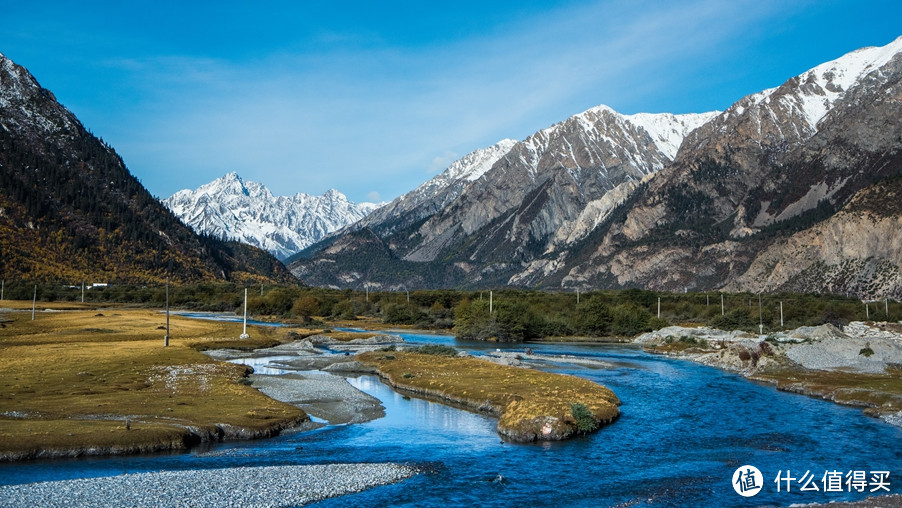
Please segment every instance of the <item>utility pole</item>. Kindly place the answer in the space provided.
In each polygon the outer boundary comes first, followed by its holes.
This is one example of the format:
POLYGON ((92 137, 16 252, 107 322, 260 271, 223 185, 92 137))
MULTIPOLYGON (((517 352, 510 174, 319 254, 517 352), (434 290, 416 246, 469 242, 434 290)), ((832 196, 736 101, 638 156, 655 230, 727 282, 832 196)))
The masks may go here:
POLYGON ((408 306, 410 303, 410 299, 409 290, 406 290, 407 302, 408 306))
POLYGON ((368 289, 368 285, 366 284, 364 284, 366 295, 366 302, 369 302, 368 289))
POLYGON ((164 347, 168 347, 170 339, 170 315, 169 292, 169 278, 167 278, 166 289, 166 334, 164 338, 164 347))
POLYGON ((706 294, 706 307, 709 306, 710 306, 710 295, 706 294))
POLYGON ((245 288, 244 301, 244 308, 243 327, 243 331, 239 338, 242 339, 248 339, 249 335, 246 333, 247 319, 247 288, 245 288))
POLYGON ((31 320, 34 321, 35 319, 36 296, 37 289, 37 285, 35 285, 34 289, 33 304, 32 309, 31 320))
POLYGON ((783 304, 782 300, 780 303, 780 322, 781 330, 784 326, 783 305, 783 304))
POLYGON ((763 322, 762 305, 761 296, 760 292, 758 296, 759 304, 759 334, 763 334, 763 322))
POLYGON ((657 318, 659 318, 660 320, 661 314, 661 298, 660 295, 657 299, 657 318))
POLYGON ((577 301, 578 306, 580 302, 580 292, 578 288, 576 291, 577 301))
MULTIPOLYGON (((885 298, 885 311, 888 321, 888 315, 889 317, 888 310, 888 300, 889 299, 885 298)), ((0 296, 0 299, 2 299, 2 296, 0 296)))
POLYGON ((83 280, 81 291, 81 303, 84 303, 85 291, 85 283, 83 280))
POLYGON ((3 300, 3 294, 5 287, 5 279, 0 282, 0 300, 3 300))
POLYGON ((490 297, 489 301, 490 307, 490 314, 493 313, 493 293, 494 292, 490 291, 490 297))
POLYGON ((724 296, 725 295, 721 294, 721 300, 722 316, 726 315, 725 314, 724 300, 724 296))
POLYGON ((869 320, 869 306, 868 302, 865 302, 866 314, 866 319, 869 320))

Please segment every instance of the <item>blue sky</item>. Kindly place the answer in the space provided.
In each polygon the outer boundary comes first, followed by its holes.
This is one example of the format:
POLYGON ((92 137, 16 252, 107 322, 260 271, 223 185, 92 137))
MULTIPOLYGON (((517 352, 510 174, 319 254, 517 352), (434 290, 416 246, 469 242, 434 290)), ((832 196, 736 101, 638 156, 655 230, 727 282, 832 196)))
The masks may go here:
POLYGON ((227 2, 9 2, 0 11, 0 52, 26 68, 93 132, 115 147, 131 170, 155 196, 166 197, 180 189, 196 187, 231 171, 269 186, 275 194, 320 193, 336 187, 354 201, 389 200, 412 189, 467 153, 505 138, 520 139, 595 105, 606 104, 621 112, 700 112, 725 108, 744 95, 772 87, 812 67, 860 47, 886 44, 902 34, 902 2, 858 0, 582 1, 420 2, 227 2))

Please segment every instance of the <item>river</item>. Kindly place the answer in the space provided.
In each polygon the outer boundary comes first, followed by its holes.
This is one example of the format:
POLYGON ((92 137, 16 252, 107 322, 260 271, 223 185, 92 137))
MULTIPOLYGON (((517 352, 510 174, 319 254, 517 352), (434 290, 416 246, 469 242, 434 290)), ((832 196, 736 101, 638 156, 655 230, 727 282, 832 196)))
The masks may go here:
MULTIPOLYGON (((331 426, 308 432, 289 432, 273 439, 219 444, 214 447, 180 454, 29 462, 0 467, 0 484, 111 475, 129 472, 249 466, 349 462, 396 462, 420 465, 424 473, 400 483, 321 502, 321 506, 505 506, 544 505, 604 506, 753 506, 852 500, 883 493, 872 472, 889 471, 888 488, 893 493, 902 492, 902 430, 862 414, 861 410, 779 391, 709 367, 649 354, 633 346, 609 345, 529 344, 538 355, 571 355, 608 361, 614 368, 597 368, 563 362, 543 365, 546 370, 581 376, 610 387, 623 401, 619 420, 591 435, 564 442, 521 445, 502 442, 495 430, 496 419, 397 394, 371 375, 350 379, 354 386, 382 400, 387 416, 362 424, 331 426), (755 497, 742 498, 731 485, 734 472, 743 465, 756 466, 763 475, 763 487, 755 497), (832 472, 863 472, 867 478, 863 494, 843 483, 841 492, 825 492, 824 474, 832 472), (809 474, 820 491, 800 491, 809 474), (782 482, 778 493, 775 477, 788 473, 799 481, 782 482)), ((479 354, 490 348, 523 352, 526 346, 459 342, 448 336, 402 333, 407 342, 449 344, 479 354)))

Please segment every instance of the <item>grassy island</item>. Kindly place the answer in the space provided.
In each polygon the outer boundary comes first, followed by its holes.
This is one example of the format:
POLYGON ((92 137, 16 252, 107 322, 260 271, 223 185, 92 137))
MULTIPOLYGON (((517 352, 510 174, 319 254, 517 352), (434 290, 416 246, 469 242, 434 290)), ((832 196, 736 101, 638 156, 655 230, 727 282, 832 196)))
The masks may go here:
POLYGON ((590 381, 572 376, 548 373, 532 369, 507 366, 476 358, 398 351, 364 353, 357 357, 360 362, 375 367, 383 378, 396 389, 462 406, 471 410, 484 411, 499 417, 498 432, 513 441, 560 440, 593 431, 619 417, 619 399, 610 389, 590 381))
MULTIPOLYGON (((32 322, 29 301, 27 312, 0 313, 0 460, 178 450, 206 440, 265 437, 309 419, 299 408, 271 399, 246 384, 247 367, 215 361, 196 350, 215 343, 216 347, 263 347, 279 342, 264 332, 252 333, 253 340, 237 341, 242 325, 171 317, 172 338, 169 347, 163 347, 166 316, 156 311, 115 308, 94 309, 70 303, 66 311, 40 310, 32 322)), ((3 301, 3 307, 15 307, 17 302, 3 301)))

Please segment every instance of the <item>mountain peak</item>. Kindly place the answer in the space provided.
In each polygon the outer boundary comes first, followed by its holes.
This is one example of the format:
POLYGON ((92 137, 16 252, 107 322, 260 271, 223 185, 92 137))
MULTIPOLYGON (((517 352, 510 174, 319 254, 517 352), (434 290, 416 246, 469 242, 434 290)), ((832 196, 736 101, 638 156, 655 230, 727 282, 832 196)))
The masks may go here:
POLYGON ((194 190, 181 190, 165 200, 164 204, 195 231, 241 241, 267 250, 280 259, 284 259, 314 243, 327 234, 359 220, 373 209, 372 205, 357 205, 347 200, 346 195, 332 188, 319 197, 301 193, 291 196, 274 196, 266 186, 258 182, 244 181, 236 172, 231 172, 194 190))
POLYGON ((52 93, 41 87, 28 71, 0 54, 0 206, 0 243, 4 251, 0 259, 0 270, 8 277, 55 281, 101 277, 105 280, 142 282, 220 280, 265 280, 284 282, 295 281, 282 265, 270 256, 249 247, 227 244, 208 238, 200 238, 164 208, 128 170, 123 161, 110 146, 90 133, 72 113, 56 101, 52 93))
POLYGON ((332 188, 327 190, 323 195, 323 197, 333 201, 348 201, 347 197, 342 193, 336 189, 332 188))

